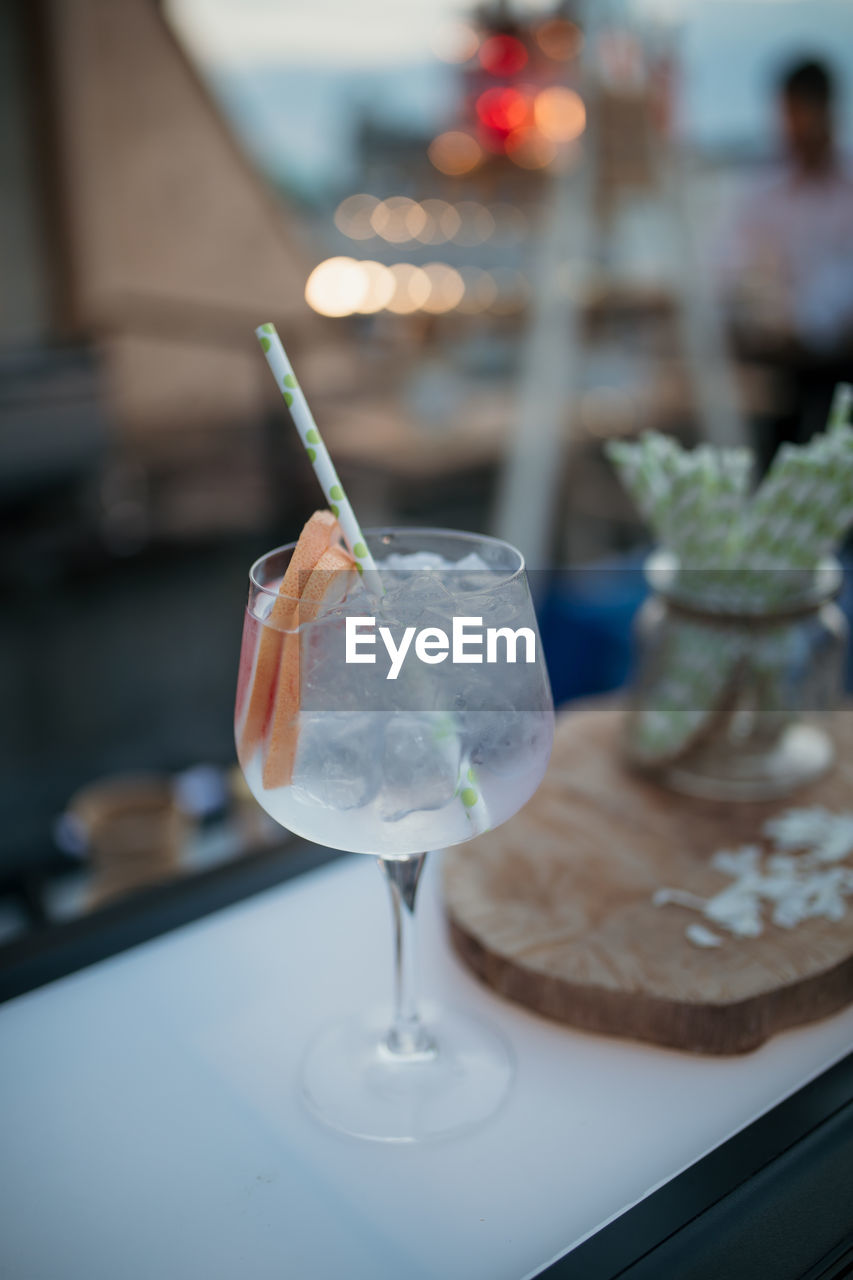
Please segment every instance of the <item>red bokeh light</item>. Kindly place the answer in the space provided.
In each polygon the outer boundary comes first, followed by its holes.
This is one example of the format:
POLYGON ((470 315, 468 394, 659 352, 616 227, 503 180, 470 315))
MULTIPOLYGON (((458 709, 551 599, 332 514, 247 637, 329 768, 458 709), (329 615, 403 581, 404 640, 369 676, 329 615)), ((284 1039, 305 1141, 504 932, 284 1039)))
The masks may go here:
POLYGON ((479 58, 483 69, 493 75, 506 77, 514 74, 523 69, 528 61, 528 53, 523 43, 513 36, 498 34, 490 37, 484 41, 479 50, 479 58))
POLYGON ((530 107, 527 97, 516 89, 507 87, 485 90, 476 100, 476 112, 484 127, 502 135, 507 135, 524 123, 527 118, 530 107))

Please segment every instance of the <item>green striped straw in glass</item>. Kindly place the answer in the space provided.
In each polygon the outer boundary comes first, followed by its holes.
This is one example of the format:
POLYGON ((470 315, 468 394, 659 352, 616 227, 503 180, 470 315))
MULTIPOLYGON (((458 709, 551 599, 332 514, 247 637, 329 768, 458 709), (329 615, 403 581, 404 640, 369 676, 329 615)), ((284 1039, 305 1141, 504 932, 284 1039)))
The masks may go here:
POLYGON ((829 414, 827 425, 827 429, 839 428, 850 424, 853 416, 853 385, 841 382, 836 385, 829 414))
POLYGON ((377 597, 383 594, 382 581, 356 516, 343 488, 341 482, 274 325, 268 322, 259 326, 255 331, 277 385, 291 414, 292 419, 333 515, 339 520, 345 540, 369 591, 377 597))
MULTIPOLYGON (((357 518, 347 496, 274 325, 269 321, 256 328, 255 332, 277 385, 285 401, 331 511, 339 521, 345 540, 368 589, 377 598, 384 594, 382 580, 357 518)), ((474 769, 467 755, 463 753, 457 793, 476 832, 486 831, 489 826, 488 814, 474 769)), ((440 725, 438 734, 445 736, 440 725)))

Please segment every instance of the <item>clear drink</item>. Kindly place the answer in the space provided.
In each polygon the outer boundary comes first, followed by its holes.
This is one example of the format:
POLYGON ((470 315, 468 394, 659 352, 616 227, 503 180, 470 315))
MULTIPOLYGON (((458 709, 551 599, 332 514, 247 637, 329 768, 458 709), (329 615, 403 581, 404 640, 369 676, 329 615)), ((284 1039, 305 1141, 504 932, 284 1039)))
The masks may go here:
POLYGON ((277 822, 301 836, 335 848, 374 855, 401 856, 456 844, 507 820, 530 798, 544 775, 552 746, 553 718, 547 675, 540 659, 526 663, 527 646, 517 644, 514 663, 502 638, 494 662, 453 664, 451 651, 441 664, 424 666, 410 647, 397 680, 387 680, 388 657, 381 644, 370 646, 377 662, 344 667, 346 617, 374 616, 398 635, 407 627, 438 627, 450 636, 453 614, 484 618, 511 629, 535 628, 526 581, 514 559, 495 559, 503 544, 456 535, 452 547, 446 534, 380 534, 377 561, 387 592, 384 600, 374 601, 357 579, 341 600, 332 588, 330 606, 304 625, 282 630, 270 616, 289 552, 274 552, 259 564, 246 612, 235 723, 239 759, 252 793, 277 822), (268 744, 263 738, 247 742, 243 730, 265 631, 279 641, 280 662, 288 652, 298 658, 301 698, 295 719, 296 745, 288 780, 265 778, 268 744), (284 644, 298 633, 298 648, 284 644))

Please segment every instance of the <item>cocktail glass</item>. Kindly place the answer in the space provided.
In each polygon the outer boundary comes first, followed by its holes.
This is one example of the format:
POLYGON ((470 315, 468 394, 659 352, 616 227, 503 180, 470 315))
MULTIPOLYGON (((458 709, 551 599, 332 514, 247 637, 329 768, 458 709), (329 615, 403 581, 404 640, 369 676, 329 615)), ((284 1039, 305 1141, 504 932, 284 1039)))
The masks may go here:
POLYGON ((302 1067, 301 1090, 308 1107, 331 1126, 356 1136, 403 1143, 442 1137, 481 1123, 501 1105, 513 1076, 512 1053, 502 1034, 490 1026, 449 1009, 433 1009, 423 1018, 413 992, 413 929, 416 894, 427 850, 458 844, 506 821, 531 797, 545 773, 553 738, 553 706, 523 560, 518 550, 497 539, 444 530, 379 529, 365 533, 388 593, 379 600, 367 594, 354 574, 304 621, 275 622, 273 612, 295 543, 267 553, 251 567, 234 721, 240 764, 255 798, 278 822, 299 835, 334 848, 375 856, 389 890, 393 925, 393 1009, 387 1026, 356 1017, 327 1027, 310 1046, 302 1067), (391 680, 381 645, 373 644, 376 662, 345 663, 346 618, 371 615, 400 641, 405 628, 443 628, 450 638, 455 616, 497 631, 499 637, 475 659, 476 643, 436 658, 437 644, 420 650, 433 660, 423 662, 410 650, 405 667, 391 680), (252 690, 260 665, 268 666, 278 663, 276 680, 299 688, 299 707, 285 731, 274 725, 276 690, 271 688, 269 719, 259 740, 247 741, 245 730, 252 690), (283 774, 279 766, 284 735, 288 764, 283 774))

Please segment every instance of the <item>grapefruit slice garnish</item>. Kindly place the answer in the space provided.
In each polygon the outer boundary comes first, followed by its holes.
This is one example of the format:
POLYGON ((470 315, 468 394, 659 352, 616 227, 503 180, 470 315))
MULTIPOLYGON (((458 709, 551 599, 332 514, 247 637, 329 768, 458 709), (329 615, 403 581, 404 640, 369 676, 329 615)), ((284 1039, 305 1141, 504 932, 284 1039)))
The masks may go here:
POLYGON ((336 518, 329 510, 321 510, 314 513, 306 523, 295 546, 287 569, 268 617, 261 627, 245 719, 240 734, 240 756, 247 760, 264 739, 271 717, 284 639, 283 631, 288 629, 299 600, 302 587, 324 554, 340 536, 341 530, 336 518))
MULTIPOLYGON (((289 785, 291 779, 298 738, 298 715, 300 703, 300 658, 302 637, 298 631, 292 630, 283 637, 278 677, 263 773, 263 786, 268 789, 289 785)), ((291 626, 300 627, 315 620, 320 612, 339 602, 349 585, 356 562, 342 547, 332 546, 323 553, 308 576, 291 618, 291 626)))

